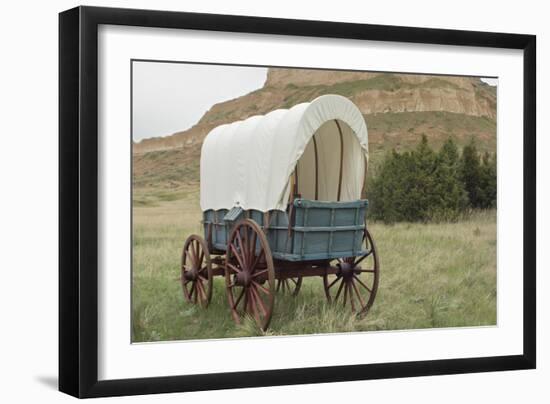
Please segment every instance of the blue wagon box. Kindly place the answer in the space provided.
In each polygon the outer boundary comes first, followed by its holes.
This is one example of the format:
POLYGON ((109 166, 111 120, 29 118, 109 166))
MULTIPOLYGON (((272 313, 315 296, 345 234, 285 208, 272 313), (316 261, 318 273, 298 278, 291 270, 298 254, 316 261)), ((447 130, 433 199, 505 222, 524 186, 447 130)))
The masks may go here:
POLYGON ((368 205, 368 200, 361 200, 346 202, 330 202, 301 199, 295 199, 293 203, 295 215, 295 221, 289 229, 289 218, 287 212, 273 211, 266 215, 256 210, 245 211, 240 208, 235 208, 229 211, 225 210, 209 210, 204 213, 203 223, 205 238, 210 238, 213 249, 225 251, 229 233, 237 222, 244 218, 250 218, 258 223, 266 233, 274 259, 294 261, 319 260, 357 256, 365 252, 362 246, 366 212, 368 205))

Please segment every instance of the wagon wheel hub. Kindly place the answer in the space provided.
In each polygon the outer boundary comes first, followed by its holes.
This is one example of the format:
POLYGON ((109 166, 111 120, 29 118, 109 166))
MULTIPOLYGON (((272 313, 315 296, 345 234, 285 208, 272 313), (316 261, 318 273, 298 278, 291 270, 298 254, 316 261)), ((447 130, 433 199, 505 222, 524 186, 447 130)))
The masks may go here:
POLYGON ((348 279, 352 277, 356 273, 355 269, 356 267, 354 263, 350 263, 350 262, 345 261, 338 264, 338 265, 340 269, 340 276, 345 277, 343 278, 348 279))
POLYGON ((251 274, 247 271, 241 271, 235 275, 236 280, 236 284, 242 286, 249 286, 251 282, 252 278, 251 274))
POLYGON ((196 268, 192 268, 184 273, 184 278, 189 281, 193 281, 197 280, 198 276, 198 272, 196 268))

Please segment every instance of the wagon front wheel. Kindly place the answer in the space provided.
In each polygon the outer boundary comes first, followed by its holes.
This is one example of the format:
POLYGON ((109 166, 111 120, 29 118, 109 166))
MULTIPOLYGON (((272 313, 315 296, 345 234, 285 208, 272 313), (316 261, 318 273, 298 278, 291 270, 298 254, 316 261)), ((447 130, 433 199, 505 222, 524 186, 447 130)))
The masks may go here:
POLYGON ((207 307, 210 302, 212 295, 212 288, 213 280, 211 260, 207 245, 204 239, 197 235, 192 235, 187 238, 183 248, 181 260, 181 282, 184 296, 187 301, 195 304, 199 304, 203 307, 207 307))
POLYGON ((370 233, 365 229, 363 240, 364 253, 358 256, 339 259, 336 265, 339 269, 337 275, 330 277, 325 274, 323 278, 325 293, 328 301, 332 303, 339 304, 350 307, 353 312, 359 315, 364 315, 368 312, 372 305, 376 296, 379 282, 379 262, 376 247, 370 233))
POLYGON ((265 235, 257 223, 251 219, 246 219, 236 224, 229 237, 227 247, 225 273, 226 289, 232 317, 237 324, 241 323, 241 318, 247 315, 253 318, 260 329, 264 331, 268 328, 272 315, 274 304, 275 278, 273 261, 271 251, 265 235))

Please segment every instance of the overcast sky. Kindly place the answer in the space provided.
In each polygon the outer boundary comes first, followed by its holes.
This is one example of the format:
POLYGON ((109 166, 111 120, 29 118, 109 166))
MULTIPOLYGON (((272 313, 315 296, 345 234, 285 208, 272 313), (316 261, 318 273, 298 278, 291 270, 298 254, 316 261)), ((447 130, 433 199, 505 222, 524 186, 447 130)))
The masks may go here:
MULTIPOLYGON (((258 67, 226 66, 198 64, 146 62, 133 62, 133 140, 138 141, 145 138, 170 135, 176 132, 188 129, 198 122, 205 112, 217 103, 239 97, 262 87, 266 80, 267 68, 258 67)), ((491 85, 497 85, 497 79, 481 79, 491 85)))
POLYGON ((177 63, 133 62, 133 140, 138 141, 145 138, 170 135, 175 132, 185 130, 197 123, 207 110, 217 103, 239 97, 262 87, 266 80, 267 68, 234 66, 200 65, 177 63))
POLYGON ((498 82, 498 78, 481 78, 481 80, 488 84, 492 86, 497 86, 498 82))

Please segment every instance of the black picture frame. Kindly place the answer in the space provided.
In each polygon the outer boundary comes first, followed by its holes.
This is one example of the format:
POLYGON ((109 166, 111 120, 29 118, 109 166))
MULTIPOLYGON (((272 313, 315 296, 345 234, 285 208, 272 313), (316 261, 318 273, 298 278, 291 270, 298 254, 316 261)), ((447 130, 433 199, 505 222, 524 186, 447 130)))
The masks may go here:
POLYGON ((525 369, 533 369, 536 365, 536 115, 536 36, 528 35, 329 22, 144 10, 85 7, 77 7, 59 14, 59 287, 59 390, 77 397, 96 397, 314 383, 525 369), (523 182, 524 219, 523 248, 523 351, 522 355, 308 368, 275 370, 98 381, 98 137, 98 28, 100 24, 201 30, 400 42, 516 49, 523 50, 524 70, 523 109, 523 182))

